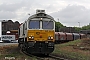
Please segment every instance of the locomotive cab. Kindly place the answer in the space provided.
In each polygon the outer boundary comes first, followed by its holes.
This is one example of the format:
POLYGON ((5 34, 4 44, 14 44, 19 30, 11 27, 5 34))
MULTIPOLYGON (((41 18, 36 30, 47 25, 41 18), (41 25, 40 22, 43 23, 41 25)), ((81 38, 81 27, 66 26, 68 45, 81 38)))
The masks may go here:
POLYGON ((19 45, 21 49, 29 52, 30 53, 35 53, 48 54, 52 52, 53 52, 54 48, 55 35, 54 37, 55 33, 55 22, 53 18, 49 15, 45 14, 45 11, 43 10, 37 10, 37 13, 36 14, 29 17, 27 21, 26 21, 20 26, 19 31, 19 45))

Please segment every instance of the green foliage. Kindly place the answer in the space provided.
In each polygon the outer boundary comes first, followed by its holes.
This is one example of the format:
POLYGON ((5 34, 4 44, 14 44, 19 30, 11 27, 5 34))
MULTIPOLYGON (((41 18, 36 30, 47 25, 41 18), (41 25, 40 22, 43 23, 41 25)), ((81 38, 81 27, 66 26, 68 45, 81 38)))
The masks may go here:
MULTIPOLYGON (((80 32, 80 30, 90 30, 90 23, 89 25, 81 27, 74 27, 76 32, 80 32)), ((60 31, 58 30, 62 27, 66 27, 67 26, 62 26, 64 25, 59 22, 55 22, 55 31, 58 32, 60 31)))
POLYGON ((90 25, 86 25, 88 26, 84 26, 80 28, 81 27, 74 27, 77 32, 79 32, 81 30, 90 30, 90 25))
POLYGON ((59 22, 55 22, 55 31, 58 32, 60 27, 65 27, 59 22))
POLYGON ((76 32, 78 32, 83 29, 79 27, 74 27, 76 32))
POLYGON ((86 25, 88 26, 84 26, 83 25, 82 30, 90 30, 90 25, 86 25))

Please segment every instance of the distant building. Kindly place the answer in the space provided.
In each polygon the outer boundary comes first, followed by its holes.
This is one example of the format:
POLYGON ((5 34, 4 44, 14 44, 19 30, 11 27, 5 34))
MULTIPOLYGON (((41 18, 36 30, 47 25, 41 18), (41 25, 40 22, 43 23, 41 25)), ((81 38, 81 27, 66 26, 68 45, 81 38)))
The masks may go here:
POLYGON ((2 35, 6 35, 6 32, 12 30, 18 30, 20 23, 17 21, 13 22, 12 20, 10 20, 2 22, 2 35))
POLYGON ((80 33, 87 34, 89 34, 90 36, 90 30, 81 30, 80 33))

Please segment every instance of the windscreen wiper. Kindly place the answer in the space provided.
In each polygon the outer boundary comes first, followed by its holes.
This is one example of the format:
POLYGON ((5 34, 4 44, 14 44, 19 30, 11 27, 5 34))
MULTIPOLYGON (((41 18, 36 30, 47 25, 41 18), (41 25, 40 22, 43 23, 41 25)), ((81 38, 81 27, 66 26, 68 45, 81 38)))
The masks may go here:
POLYGON ((52 20, 48 21, 48 23, 44 26, 46 27, 51 21, 52 20))

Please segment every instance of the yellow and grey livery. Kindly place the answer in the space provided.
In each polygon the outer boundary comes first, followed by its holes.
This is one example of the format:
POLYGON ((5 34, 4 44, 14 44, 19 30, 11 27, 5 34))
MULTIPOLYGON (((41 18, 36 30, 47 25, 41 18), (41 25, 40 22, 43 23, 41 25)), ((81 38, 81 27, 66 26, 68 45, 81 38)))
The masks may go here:
POLYGON ((45 10, 38 10, 35 12, 37 13, 31 16, 20 26, 19 31, 19 45, 21 49, 29 52, 30 53, 35 53, 48 54, 52 52, 53 52, 54 48, 55 35, 54 37, 55 33, 55 23, 54 18, 49 15, 45 14, 45 10))

